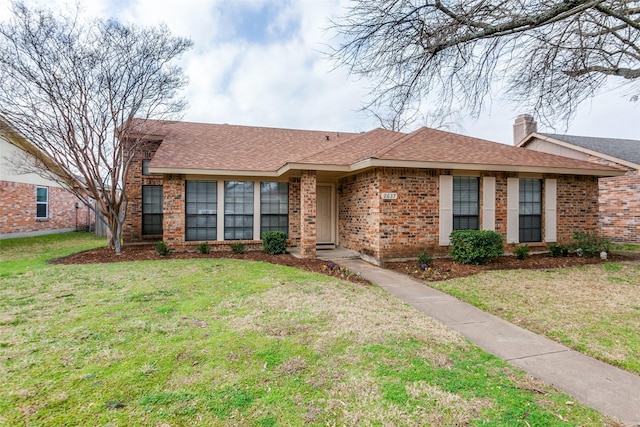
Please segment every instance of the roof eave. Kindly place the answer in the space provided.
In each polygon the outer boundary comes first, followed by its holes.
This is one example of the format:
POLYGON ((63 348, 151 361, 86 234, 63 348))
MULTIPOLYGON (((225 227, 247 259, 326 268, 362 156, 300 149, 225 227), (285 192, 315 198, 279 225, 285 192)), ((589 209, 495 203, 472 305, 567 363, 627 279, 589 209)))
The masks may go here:
POLYGON ((152 174, 214 175, 223 176, 245 176, 278 177, 292 171, 307 170, 349 173, 357 172, 374 167, 395 167, 429 169, 447 169, 477 171, 488 171, 555 174, 568 175, 579 175, 603 177, 624 175, 626 171, 610 169, 594 169, 539 166, 482 164, 445 162, 433 162, 398 160, 390 160, 369 158, 349 165, 298 163, 287 163, 275 171, 229 170, 217 169, 198 169, 176 168, 150 167, 148 171, 152 174))
POLYGON ((276 177, 280 175, 277 171, 267 171, 245 170, 206 169, 184 168, 154 167, 149 167, 149 173, 152 175, 176 174, 181 175, 205 175, 228 176, 253 176, 276 177))
POLYGON ((444 162, 430 162, 398 160, 372 159, 367 159, 353 165, 354 170, 372 167, 403 167, 429 169, 445 169, 487 171, 512 172, 533 173, 546 173, 568 175, 582 175, 603 177, 610 176, 620 176, 625 174, 625 171, 612 169, 597 169, 575 168, 540 166, 514 165, 484 164, 444 162))

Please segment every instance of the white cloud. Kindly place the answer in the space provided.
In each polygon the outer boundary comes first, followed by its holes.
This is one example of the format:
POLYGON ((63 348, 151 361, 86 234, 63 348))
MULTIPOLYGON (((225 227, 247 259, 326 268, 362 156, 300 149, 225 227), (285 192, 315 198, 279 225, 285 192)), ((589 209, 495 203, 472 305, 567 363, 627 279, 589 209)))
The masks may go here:
MULTIPOLYGON (((332 70, 333 66, 319 51, 328 51, 331 33, 323 30, 329 26, 329 18, 342 12, 347 0, 192 0, 181 2, 166 0, 84 0, 83 4, 88 15, 112 16, 124 21, 150 25, 166 23, 174 34, 191 38, 195 47, 180 61, 191 82, 185 93, 190 105, 183 118, 191 121, 347 131, 364 131, 378 126, 378 122, 358 111, 365 101, 370 82, 349 78, 346 69, 332 70)), ((638 106, 622 98, 619 93, 605 93, 582 107, 566 133, 640 139, 638 124, 638 106)), ((496 103, 477 120, 463 119, 454 131, 511 144, 512 123, 517 115, 526 111, 496 103)), ((33 0, 31 2, 57 7, 74 2, 33 0)), ((9 8, 9 0, 0 0, 0 11, 9 8)), ((541 131, 555 131, 541 127, 541 131)))

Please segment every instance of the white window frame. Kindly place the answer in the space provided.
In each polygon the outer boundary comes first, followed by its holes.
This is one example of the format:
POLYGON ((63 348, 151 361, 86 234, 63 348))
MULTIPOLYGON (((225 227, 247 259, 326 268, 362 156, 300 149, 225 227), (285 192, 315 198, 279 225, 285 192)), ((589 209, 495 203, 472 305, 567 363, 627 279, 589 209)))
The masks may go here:
POLYGON ((48 219, 49 217, 49 189, 48 187, 38 186, 36 189, 36 219, 41 220, 48 219), (46 194, 46 200, 43 202, 38 200, 38 193, 41 189, 45 190, 46 194), (38 206, 39 206, 44 204, 45 208, 45 216, 39 216, 38 213, 38 206))

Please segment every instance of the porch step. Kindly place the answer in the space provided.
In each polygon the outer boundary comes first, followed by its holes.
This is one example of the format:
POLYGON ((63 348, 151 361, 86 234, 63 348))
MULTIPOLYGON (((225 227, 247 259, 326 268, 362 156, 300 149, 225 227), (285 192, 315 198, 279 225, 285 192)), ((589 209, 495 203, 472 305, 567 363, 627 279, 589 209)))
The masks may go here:
POLYGON ((316 246, 316 250, 326 250, 335 249, 336 247, 337 246, 333 243, 317 243, 316 246))

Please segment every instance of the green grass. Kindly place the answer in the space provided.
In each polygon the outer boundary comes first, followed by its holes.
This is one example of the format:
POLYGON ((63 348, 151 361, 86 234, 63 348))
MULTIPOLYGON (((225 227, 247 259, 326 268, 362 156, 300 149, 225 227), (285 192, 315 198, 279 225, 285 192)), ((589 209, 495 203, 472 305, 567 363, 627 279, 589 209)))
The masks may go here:
MULTIPOLYGON (((73 239, 66 236, 58 246, 50 237, 14 242, 2 248, 3 262, 15 262, 24 272, 0 278, 0 425, 228 425, 228 426, 288 426, 288 425, 494 425, 495 426, 613 426, 616 424, 471 345, 457 334, 419 313, 374 286, 363 286, 286 267, 227 259, 163 260, 163 261, 78 265, 46 265, 41 247, 56 255, 73 250, 73 239), (11 248, 12 261, 4 261, 4 248, 11 248), (19 253, 33 262, 20 264, 19 253)), ((76 234, 78 249, 97 242, 76 234)))
POLYGON ((640 375, 640 265, 629 263, 609 262, 604 264, 563 269, 488 272, 471 277, 443 282, 434 282, 429 285, 449 293, 480 308, 535 332, 540 333, 584 353, 640 375))
POLYGON ((31 238, 5 239, 0 240, 0 276, 22 274, 27 271, 45 266, 47 260, 65 256, 75 252, 106 246, 106 239, 97 237, 89 233, 74 232, 72 233, 54 234, 31 238))
POLYGON ((611 250, 616 251, 614 252, 636 253, 640 253, 640 245, 636 244, 612 244, 611 250))

